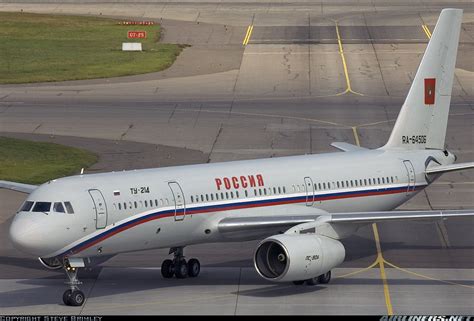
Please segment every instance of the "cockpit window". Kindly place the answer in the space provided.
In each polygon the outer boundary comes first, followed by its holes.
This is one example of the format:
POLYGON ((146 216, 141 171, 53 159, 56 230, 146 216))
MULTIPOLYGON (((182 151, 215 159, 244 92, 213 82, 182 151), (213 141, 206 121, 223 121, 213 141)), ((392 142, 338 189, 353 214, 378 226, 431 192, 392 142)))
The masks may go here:
POLYGON ((63 204, 60 202, 55 202, 53 206, 53 208, 54 212, 63 213, 65 213, 65 210, 63 204))
POLYGON ((36 202, 33 208, 33 212, 49 212, 51 208, 51 202, 36 202))
POLYGON ((72 206, 70 202, 64 202, 64 204, 66 208, 68 214, 74 214, 74 211, 72 206))
POLYGON ((30 201, 26 201, 20 209, 20 211, 26 211, 26 212, 30 211, 34 203, 35 202, 30 201))

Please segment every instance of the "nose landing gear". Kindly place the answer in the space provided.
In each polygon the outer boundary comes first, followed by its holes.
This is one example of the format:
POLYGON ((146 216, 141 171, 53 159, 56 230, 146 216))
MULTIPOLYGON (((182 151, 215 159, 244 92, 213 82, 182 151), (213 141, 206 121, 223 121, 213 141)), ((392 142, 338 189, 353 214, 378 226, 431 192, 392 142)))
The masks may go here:
POLYGON ((161 268, 161 273, 164 278, 171 278, 174 276, 179 279, 183 279, 189 277, 197 277, 200 272, 200 263, 197 259, 193 258, 186 262, 184 255, 183 247, 177 247, 175 248, 171 248, 169 253, 175 254, 173 260, 167 259, 163 261, 161 268))
POLYGON ((66 290, 63 295, 63 301, 65 305, 70 306, 80 306, 84 303, 85 299, 84 293, 80 290, 78 286, 83 283, 77 279, 78 268, 72 267, 70 265, 66 265, 65 268, 66 273, 70 281, 65 283, 69 285, 70 289, 66 290))

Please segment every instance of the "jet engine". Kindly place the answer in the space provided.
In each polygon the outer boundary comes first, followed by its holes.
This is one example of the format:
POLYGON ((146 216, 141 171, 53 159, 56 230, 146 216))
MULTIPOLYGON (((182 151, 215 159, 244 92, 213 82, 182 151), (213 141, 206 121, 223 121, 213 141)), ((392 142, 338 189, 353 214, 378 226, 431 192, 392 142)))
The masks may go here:
POLYGON ((345 257, 345 249, 341 242, 321 235, 311 234, 300 234, 296 235, 286 234, 279 234, 268 238, 262 241, 257 248, 254 257, 254 264, 257 271, 264 279, 276 282, 281 282, 311 279, 326 273, 343 262, 345 257))

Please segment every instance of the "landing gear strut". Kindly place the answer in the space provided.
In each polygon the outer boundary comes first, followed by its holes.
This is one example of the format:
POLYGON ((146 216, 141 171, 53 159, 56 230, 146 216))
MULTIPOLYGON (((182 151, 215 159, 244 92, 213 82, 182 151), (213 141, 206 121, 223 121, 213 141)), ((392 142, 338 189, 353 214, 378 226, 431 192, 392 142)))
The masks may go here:
POLYGON ((161 273, 164 278, 172 278, 174 275, 177 278, 182 279, 188 277, 197 277, 200 272, 200 264, 198 260, 194 258, 190 259, 187 263, 185 259, 183 247, 177 247, 175 248, 171 248, 169 254, 173 253, 174 255, 173 260, 167 259, 163 261, 161 268, 161 273))
POLYGON ((293 284, 297 285, 301 285, 305 283, 308 285, 313 286, 318 284, 327 284, 330 282, 331 278, 331 271, 329 271, 326 273, 313 278, 305 280, 299 280, 293 281, 293 284))
POLYGON ((83 283, 79 281, 77 277, 78 269, 70 266, 67 264, 65 267, 65 271, 70 281, 65 283, 71 287, 63 293, 63 301, 65 305, 70 306, 81 306, 85 300, 85 296, 78 286, 83 283))

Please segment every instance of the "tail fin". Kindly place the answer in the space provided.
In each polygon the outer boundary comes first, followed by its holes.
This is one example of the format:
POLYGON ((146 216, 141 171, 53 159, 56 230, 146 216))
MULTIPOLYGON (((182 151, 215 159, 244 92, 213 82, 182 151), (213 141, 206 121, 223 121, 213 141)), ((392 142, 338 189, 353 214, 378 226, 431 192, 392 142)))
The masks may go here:
POLYGON ((447 124, 458 44, 462 18, 462 9, 443 9, 440 15, 415 77, 388 141, 384 148, 421 149, 444 149, 447 124))

